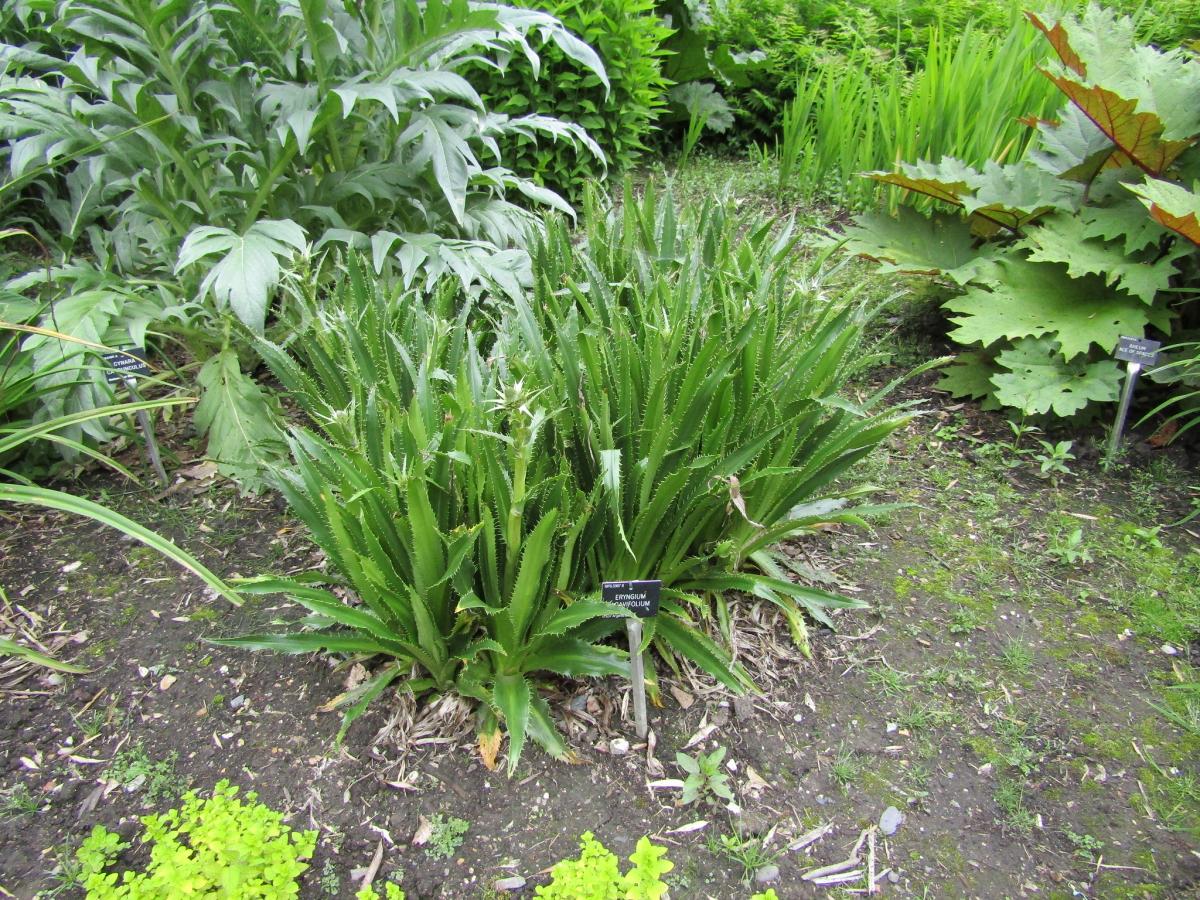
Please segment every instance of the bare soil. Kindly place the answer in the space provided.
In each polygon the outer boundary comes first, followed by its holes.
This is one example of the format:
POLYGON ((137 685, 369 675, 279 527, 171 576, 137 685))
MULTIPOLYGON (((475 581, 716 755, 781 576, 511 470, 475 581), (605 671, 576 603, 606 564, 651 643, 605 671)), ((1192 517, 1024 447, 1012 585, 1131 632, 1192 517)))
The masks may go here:
MULTIPOLYGON (((893 512, 871 531, 836 529, 788 548, 871 606, 838 616, 838 633, 814 628, 812 660, 795 651, 776 615, 747 598, 733 598, 730 630, 740 657, 757 673, 764 692, 740 700, 689 672, 678 678, 658 662, 663 707, 653 709, 650 745, 633 735, 627 688, 616 680, 550 685, 547 696, 582 763, 558 764, 531 747, 514 779, 485 769, 474 749, 471 712, 453 700, 416 701, 401 692, 383 698, 334 746, 340 716, 320 709, 361 674, 319 656, 291 657, 230 650, 205 643, 296 614, 280 600, 232 608, 144 548, 92 523, 7 508, 0 516, 0 579, 11 601, 6 614, 63 658, 91 667, 86 675, 57 675, 8 661, 0 672, 0 894, 81 896, 62 882, 62 861, 97 822, 132 836, 137 816, 172 805, 179 792, 228 778, 321 836, 301 896, 350 898, 358 885, 351 876, 383 848, 378 880, 395 876, 411 898, 496 896, 495 880, 521 875, 527 897, 587 829, 623 858, 644 833, 669 846, 674 898, 742 898, 766 887, 742 881, 760 874, 785 899, 864 888, 873 868, 882 894, 900 897, 1200 897, 1200 761, 1196 741, 1159 714, 1164 688, 1198 653, 1191 639, 1170 644, 1138 612, 1149 559, 1170 579, 1191 570, 1200 541, 1186 526, 1159 533, 1163 552, 1122 557, 1101 541, 1129 523, 1147 526, 1179 517, 1189 473, 1154 488, 1132 468, 1108 477, 1085 459, 1056 486, 1037 476, 1034 462, 1011 469, 981 449, 1002 436, 999 421, 967 408, 949 407, 917 421, 863 474, 885 485, 885 498, 915 505, 893 512), (723 746, 740 813, 702 804, 678 806, 679 791, 649 783, 681 776, 674 753, 708 752, 723 746), (459 849, 437 860, 411 839, 434 813, 471 823, 459 849), (847 858, 858 843, 861 875, 840 885, 816 886, 804 873, 847 858), (1091 560, 1063 561, 1063 521, 1078 521, 1095 543, 1091 560), (128 787, 114 781, 112 764, 136 751, 156 765, 154 776, 128 787), (905 815, 890 837, 872 828, 889 806, 905 815), (721 846, 741 843, 750 872, 721 846), (801 849, 788 848, 825 825, 824 834, 801 849), (12 802, 32 796, 36 811, 12 802)), ((77 486, 172 536, 222 574, 307 571, 321 561, 274 497, 246 498, 186 465, 174 492, 157 498, 102 479, 77 486)))

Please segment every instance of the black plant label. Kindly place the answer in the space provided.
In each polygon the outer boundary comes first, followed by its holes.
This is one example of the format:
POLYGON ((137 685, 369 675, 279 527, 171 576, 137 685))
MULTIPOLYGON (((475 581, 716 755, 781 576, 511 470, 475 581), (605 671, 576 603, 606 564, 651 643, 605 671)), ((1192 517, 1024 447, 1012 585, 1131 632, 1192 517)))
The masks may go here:
POLYGON ((662 582, 658 580, 633 581, 606 582, 602 583, 602 596, 604 601, 621 606, 631 611, 640 618, 654 617, 658 612, 662 582))
POLYGON ((1157 365, 1161 343, 1153 340, 1121 336, 1114 356, 1119 360, 1140 364, 1147 367, 1157 365))
POLYGON ((102 354, 104 361, 110 367, 110 371, 106 372, 106 381, 111 384, 119 382, 134 376, 150 375, 151 371, 147 362, 147 354, 144 347, 132 347, 120 351, 102 354))

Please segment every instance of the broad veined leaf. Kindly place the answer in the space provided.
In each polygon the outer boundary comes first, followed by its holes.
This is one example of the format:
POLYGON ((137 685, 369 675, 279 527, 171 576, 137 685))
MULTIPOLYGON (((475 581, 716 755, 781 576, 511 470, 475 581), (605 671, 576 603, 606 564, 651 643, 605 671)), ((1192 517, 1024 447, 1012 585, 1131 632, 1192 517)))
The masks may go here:
POLYGON ((1080 211, 1080 218, 1084 226, 1082 233, 1084 237, 1115 241, 1123 240, 1126 254, 1134 254, 1159 244, 1163 238, 1169 236, 1169 231, 1148 214, 1139 197, 1129 197, 1103 206, 1088 206, 1080 211))
POLYGON ((430 164, 437 184, 458 223, 463 224, 469 175, 481 168, 469 144, 450 122, 440 113, 446 109, 441 106, 435 106, 413 115, 408 127, 398 140, 402 142, 415 141, 418 147, 413 165, 430 164))
POLYGON ((988 161, 983 172, 972 177, 969 182, 975 193, 960 196, 965 212, 981 216, 1011 230, 1019 230, 1032 221, 1053 210, 1074 210, 1078 204, 1082 193, 1082 187, 1074 182, 1063 180, 1023 162, 1004 166, 988 161))
POLYGON ((1103 131, 1076 106, 1068 104, 1063 109, 1057 122, 1036 121, 1040 141, 1026 155, 1033 164, 1049 174, 1084 183, 1089 182, 1103 166, 1111 162, 1115 163, 1116 149, 1103 131))
POLYGON ((1148 307, 1135 298, 1108 288, 1101 277, 1070 278, 1064 265, 1031 262, 1007 258, 997 263, 998 279, 991 290, 975 287, 962 296, 946 301, 945 308, 960 314, 950 319, 958 326, 949 333, 952 339, 965 345, 980 343, 986 347, 998 341, 1053 335, 1058 338, 1064 358, 1068 360, 1085 353, 1094 343, 1106 353, 1115 347, 1121 334, 1142 334, 1147 324, 1168 325, 1169 316, 1165 310, 1148 307))
POLYGON ((1122 155, 1132 164, 1154 176, 1159 175, 1191 145, 1191 140, 1166 140, 1163 136, 1163 121, 1152 112, 1139 112, 1135 101, 1126 99, 1100 85, 1086 85, 1064 76, 1051 74, 1050 78, 1083 113, 1096 124, 1120 150, 1122 155))
POLYGON ((1121 246, 1087 236, 1087 227, 1081 217, 1060 215, 1045 221, 1042 226, 1032 229, 1027 238, 1018 245, 1030 250, 1029 259, 1034 262, 1065 263, 1070 276, 1075 279, 1088 275, 1101 275, 1108 286, 1116 286, 1148 304, 1153 303, 1157 294, 1169 287, 1170 278, 1178 273, 1172 261, 1180 254, 1167 254, 1151 262, 1139 256, 1129 256, 1121 246))
POLYGON ((963 285, 978 277, 990 266, 993 251, 989 248, 977 249, 968 225, 957 215, 940 213, 927 217, 908 206, 901 206, 894 217, 882 212, 867 213, 856 217, 853 224, 845 229, 845 246, 849 251, 884 263, 882 271, 912 274, 942 274, 963 285))
POLYGON ((1108 402, 1117 400, 1121 378, 1120 368, 1112 358, 1090 363, 1084 359, 1066 362, 1053 341, 1043 339, 1023 339, 997 356, 996 365, 1008 370, 992 376, 996 400, 1005 406, 1016 408, 1027 414, 1044 414, 1051 411, 1062 418, 1083 410, 1091 401, 1108 402))
POLYGON ((1200 181, 1194 183, 1191 191, 1174 183, 1158 179, 1148 179, 1141 185, 1126 185, 1149 211, 1154 221, 1200 245, 1200 181))
MULTIPOLYGON (((1069 16, 1051 26, 1034 15, 1029 15, 1030 20, 1048 36, 1063 62, 1051 75, 1059 75, 1088 86, 1100 85, 1135 104, 1140 112, 1151 114, 1159 120, 1163 137, 1168 141, 1192 139, 1200 130, 1200 106, 1194 100, 1200 93, 1200 63, 1180 49, 1161 50, 1149 45, 1135 43, 1136 33, 1132 19, 1117 14, 1096 4, 1089 4, 1080 18, 1069 16)), ((1104 122, 1096 121, 1104 129, 1104 122)))
POLYGON ((219 306, 228 305, 241 321, 256 332, 261 333, 265 323, 269 292, 278 283, 281 271, 280 258, 290 259, 294 253, 306 249, 305 231, 292 220, 262 220, 252 225, 243 236, 228 229, 209 226, 200 227, 190 232, 182 245, 176 267, 177 272, 211 255, 223 254, 222 258, 212 267, 203 280, 200 291, 202 295, 211 290, 219 306))
POLYGON ((689 81, 672 87, 668 92, 668 98, 683 108, 689 116, 702 123, 704 127, 718 133, 724 133, 733 127, 734 120, 732 111, 728 103, 711 82, 689 81))
POLYGON ((200 401, 196 407, 194 420, 197 431, 208 436, 208 455, 217 462, 223 473, 237 479, 247 490, 259 490, 263 483, 263 473, 277 457, 281 442, 281 433, 266 394, 252 379, 241 371, 236 352, 228 348, 207 361, 199 373, 198 380, 202 390, 200 401))
POLYGON ((864 174, 874 180, 917 192, 961 207, 963 195, 972 191, 971 185, 981 175, 976 169, 952 157, 944 157, 938 164, 923 160, 914 164, 902 163, 899 172, 870 172, 864 174))
POLYGON ((954 397, 966 397, 977 399, 991 395, 994 389, 991 378, 998 370, 991 355, 980 351, 969 351, 958 354, 953 364, 943 369, 938 384, 939 389, 947 391, 954 397))

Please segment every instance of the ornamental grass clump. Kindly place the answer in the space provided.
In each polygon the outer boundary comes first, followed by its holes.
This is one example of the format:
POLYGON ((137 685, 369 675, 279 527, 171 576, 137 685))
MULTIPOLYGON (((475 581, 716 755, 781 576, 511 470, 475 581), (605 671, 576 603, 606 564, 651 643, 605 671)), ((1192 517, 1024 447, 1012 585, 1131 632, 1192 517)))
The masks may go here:
POLYGON ((531 297, 458 307, 453 287, 426 294, 389 288, 351 258, 342 288, 307 315, 308 326, 286 347, 259 341, 263 356, 312 424, 290 430, 291 464, 277 472, 279 488, 327 556, 327 570, 289 579, 259 578, 241 584, 247 593, 285 593, 310 611, 290 633, 248 635, 226 643, 291 652, 323 650, 386 658, 366 681, 338 699, 349 723, 394 682, 416 692, 453 692, 477 700, 481 751, 491 764, 507 727, 510 772, 530 737, 558 758, 570 755, 537 688, 545 676, 628 675, 628 654, 604 642, 619 628, 624 611, 600 601, 602 581, 653 578, 664 582, 660 615, 646 622, 647 639, 672 666, 682 656, 739 692, 753 687, 749 676, 714 635, 712 621, 728 623, 727 592, 742 592, 780 607, 799 646, 808 650, 804 611, 831 625, 827 610, 863 604, 793 582, 769 547, 818 523, 859 521, 868 508, 851 504, 857 493, 834 482, 907 418, 840 394, 861 359, 860 338, 869 311, 853 300, 829 301, 816 286, 823 270, 796 267, 794 233, 764 226, 743 234, 723 203, 677 217, 671 204, 627 192, 621 214, 589 202, 580 247, 562 222, 551 222, 533 252, 536 288, 531 297))

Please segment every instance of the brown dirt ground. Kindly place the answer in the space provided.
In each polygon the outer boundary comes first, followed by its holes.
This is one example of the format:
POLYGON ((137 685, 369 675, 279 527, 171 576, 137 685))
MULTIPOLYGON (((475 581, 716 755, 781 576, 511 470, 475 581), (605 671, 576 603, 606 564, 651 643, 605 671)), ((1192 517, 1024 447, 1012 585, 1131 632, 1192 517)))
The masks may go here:
MULTIPOLYGON (((6 510, 0 516, 0 576, 15 615, 62 657, 92 667, 86 676, 56 676, 8 663, 0 673, 0 799, 22 786, 37 800, 37 812, 8 811, 0 826, 0 887, 21 899, 61 888, 53 873, 66 848, 99 823, 131 836, 139 815, 172 802, 106 780, 110 760, 139 746, 166 771, 162 794, 230 778, 321 838, 301 896, 353 896, 352 874, 383 847, 381 878, 396 874, 411 898, 492 896, 495 879, 520 874, 527 897, 587 829, 623 858, 647 832, 670 847, 674 898, 748 898, 740 865, 717 851, 723 833, 759 839, 780 870, 773 885, 781 898, 825 896, 866 882, 819 888, 801 877, 813 867, 842 860, 889 805, 907 816, 893 836, 873 839, 882 893, 899 897, 1200 897, 1197 792, 1176 791, 1177 809, 1158 801, 1166 779, 1194 788, 1200 771, 1195 747, 1154 711, 1155 685, 1172 667, 1155 642, 1127 635, 1085 600, 1063 599, 1072 584, 1088 584, 1100 595, 1112 574, 1101 567, 1056 570, 1042 557, 1019 559, 1051 509, 1046 485, 1027 473, 995 475, 970 490, 946 480, 952 458, 970 482, 975 465, 962 435, 995 433, 996 421, 967 409, 922 419, 872 469, 896 499, 924 504, 897 512, 871 532, 839 530, 791 548, 871 603, 871 610, 840 615, 838 633, 814 630, 812 661, 789 647, 777 616, 743 598, 730 604, 738 651, 759 674, 763 694, 739 701, 696 676, 662 677, 664 707, 652 710, 653 746, 637 742, 628 719, 629 693, 616 681, 551 685, 552 707, 584 762, 566 766, 530 748, 513 780, 485 769, 474 752, 470 713, 454 702, 418 703, 403 694, 386 697, 352 727, 341 749, 332 747, 339 716, 319 711, 354 675, 325 658, 276 656, 209 646, 203 638, 237 634, 291 610, 269 600, 234 610, 145 549, 98 525, 55 515, 6 510), (724 746, 741 813, 675 803, 678 791, 648 787, 648 781, 682 777, 673 754, 690 743, 692 753, 724 746), (471 828, 454 856, 438 861, 410 843, 423 815, 463 817, 471 828), (985 520, 969 499, 1006 483, 1013 490, 985 520), (788 850, 796 838, 824 824, 830 830, 805 849, 788 850), (633 746, 616 756, 608 742, 624 736, 633 746), (1004 661, 1016 641, 1032 658, 1004 661), (951 420, 964 423, 949 439, 936 436, 951 420), (888 485, 887 472, 911 474, 888 485)), ((320 560, 273 498, 240 498, 230 485, 209 483, 202 468, 158 500, 103 479, 80 487, 172 536, 223 574, 304 571, 320 560)), ((1061 488, 1079 513, 1128 506, 1123 484, 1091 470, 1061 488)), ((1198 546, 1184 533, 1180 553, 1198 546)))

